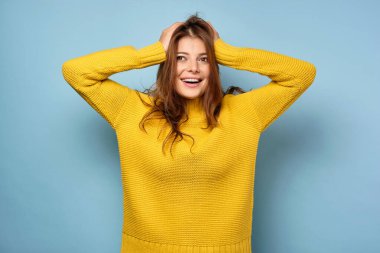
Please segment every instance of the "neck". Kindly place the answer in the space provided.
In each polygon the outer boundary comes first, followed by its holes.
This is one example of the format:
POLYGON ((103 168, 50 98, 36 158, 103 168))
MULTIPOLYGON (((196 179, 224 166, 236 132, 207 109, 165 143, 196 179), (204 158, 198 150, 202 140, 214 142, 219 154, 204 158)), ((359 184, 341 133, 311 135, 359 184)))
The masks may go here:
POLYGON ((187 106, 186 104, 188 114, 190 119, 193 118, 200 118, 205 117, 205 114, 202 103, 202 99, 200 98, 194 98, 196 99, 191 99, 187 100, 187 106))

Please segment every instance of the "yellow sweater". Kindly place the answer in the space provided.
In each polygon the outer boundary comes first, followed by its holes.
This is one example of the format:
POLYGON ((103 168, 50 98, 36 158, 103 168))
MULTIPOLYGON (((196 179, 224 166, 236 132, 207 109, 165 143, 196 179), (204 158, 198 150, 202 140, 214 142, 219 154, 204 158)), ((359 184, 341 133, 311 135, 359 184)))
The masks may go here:
MULTIPOLYGON (((273 122, 312 84, 316 74, 316 67, 308 62, 280 54, 259 49, 235 47, 219 39, 214 43, 218 63, 237 69, 255 72, 269 77, 272 81, 266 85, 240 95, 226 95, 223 100, 219 119, 220 125, 212 130, 200 128, 206 126, 204 114, 196 102, 189 103, 190 119, 180 129, 195 138, 195 145, 190 153, 191 139, 187 138, 173 146, 173 158, 168 151, 165 156, 162 152, 162 138, 157 138, 163 122, 159 120, 146 124, 147 134, 139 129, 139 122, 148 109, 140 100, 135 91, 108 78, 110 75, 123 71, 147 67, 165 61, 166 55, 160 40, 139 50, 129 45, 93 53, 69 60, 63 64, 62 69, 65 80, 99 113, 105 118, 116 132, 120 156, 123 191, 124 219, 122 234, 121 253, 172 252, 182 253, 187 252, 251 252, 251 236, 254 180, 256 156, 260 135, 273 122)), ((141 94, 144 99, 148 102, 147 95, 141 94)))

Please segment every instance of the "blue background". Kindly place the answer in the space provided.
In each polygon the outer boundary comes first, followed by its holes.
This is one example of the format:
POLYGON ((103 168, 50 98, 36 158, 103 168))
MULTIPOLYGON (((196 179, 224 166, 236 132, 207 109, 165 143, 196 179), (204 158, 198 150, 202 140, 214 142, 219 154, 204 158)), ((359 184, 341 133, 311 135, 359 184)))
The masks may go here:
MULTIPOLYGON (((328 252, 335 253, 380 252, 380 174, 379 151, 380 95, 379 72, 380 50, 379 17, 380 5, 378 1, 325 0, 317 1, 242 1, 142 1, 21 1, 2 0, 0 4, 1 60, 0 115, 0 252, 8 253, 47 252, 120 252, 122 213, 122 193, 117 142, 112 128, 62 79, 61 66, 66 60, 99 50, 127 45, 140 48, 158 40, 162 31, 176 21, 182 21, 197 11, 205 19, 211 22, 225 41, 233 45, 266 49, 309 61, 317 67, 317 76, 312 86, 261 136, 256 167, 254 220, 253 225, 253 253, 307 253, 328 252)), ((221 67, 224 86, 237 85, 247 89, 259 87, 270 80, 266 77, 253 73, 221 67)), ((115 74, 111 78, 133 88, 141 89, 154 83, 157 66, 115 74)))

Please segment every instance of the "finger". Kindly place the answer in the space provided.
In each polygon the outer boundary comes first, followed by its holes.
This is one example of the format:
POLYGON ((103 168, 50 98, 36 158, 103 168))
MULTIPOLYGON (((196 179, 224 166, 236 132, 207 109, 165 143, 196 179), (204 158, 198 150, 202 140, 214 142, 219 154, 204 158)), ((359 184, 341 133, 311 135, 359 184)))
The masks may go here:
POLYGON ((207 22, 214 31, 215 33, 216 31, 216 30, 213 26, 208 20, 207 22))
POLYGON ((167 28, 167 31, 171 31, 176 29, 176 28, 182 24, 182 22, 177 22, 171 25, 171 26, 167 28))

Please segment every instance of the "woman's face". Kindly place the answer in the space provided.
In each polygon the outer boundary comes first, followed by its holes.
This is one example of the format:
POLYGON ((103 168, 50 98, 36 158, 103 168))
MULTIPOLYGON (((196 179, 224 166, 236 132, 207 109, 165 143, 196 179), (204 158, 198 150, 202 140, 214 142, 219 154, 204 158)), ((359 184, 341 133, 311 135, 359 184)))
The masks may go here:
POLYGON ((207 56, 206 49, 205 45, 201 39, 187 36, 180 39, 178 43, 178 48, 176 57, 177 61, 177 71, 176 90, 179 95, 188 99, 194 99, 200 97, 204 92, 207 86, 210 72, 210 68, 207 56))

